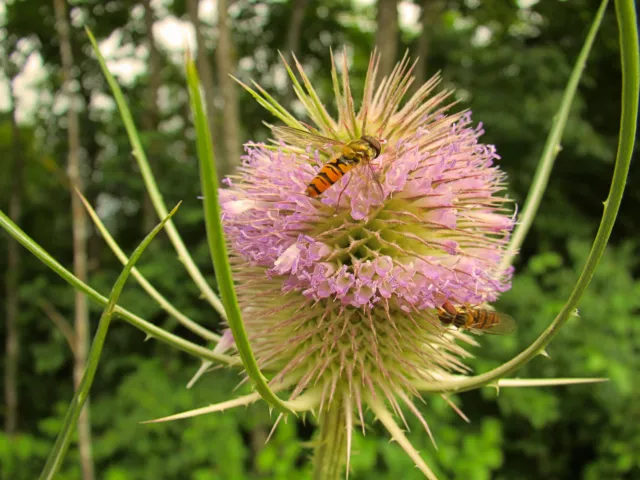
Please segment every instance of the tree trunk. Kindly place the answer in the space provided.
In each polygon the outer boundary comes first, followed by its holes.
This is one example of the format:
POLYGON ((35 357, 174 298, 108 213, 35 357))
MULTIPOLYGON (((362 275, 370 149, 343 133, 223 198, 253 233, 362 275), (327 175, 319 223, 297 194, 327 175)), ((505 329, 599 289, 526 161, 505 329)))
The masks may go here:
POLYGON ((398 19, 398 0, 378 0, 377 19, 376 48, 381 55, 380 68, 380 75, 385 76, 389 75, 396 63, 398 43, 398 34, 399 30, 398 19))
POLYGON ((224 143, 224 157, 220 163, 220 176, 229 175, 239 163, 242 150, 240 135, 240 123, 237 93, 235 82, 228 76, 234 72, 233 68, 235 56, 231 39, 231 32, 228 20, 228 0, 218 0, 218 42, 216 53, 218 79, 223 99, 223 120, 222 124, 224 143))
POLYGON ((430 44, 433 26, 437 23, 437 19, 440 13, 441 5, 441 0, 424 0, 422 6, 421 22, 422 26, 422 31, 418 39, 417 46, 417 52, 418 60, 415 71, 416 80, 412 88, 414 91, 425 83, 429 77, 428 71, 430 48, 430 44))
MULTIPOLYGON (((216 161, 220 159, 220 150, 217 139, 221 137, 215 133, 217 132, 215 119, 217 115, 217 110, 215 106, 215 91, 213 71, 209 57, 207 53, 206 44, 202 30, 202 25, 198 16, 198 12, 199 0, 187 0, 186 5, 189 18, 194 27, 197 46, 197 55, 196 59, 198 71, 205 99, 209 128, 213 143, 216 156, 216 161)), ((217 161, 217 167, 219 176, 221 172, 221 162, 217 161)))
MULTIPOLYGON (((151 6, 151 0, 143 0, 144 10, 145 8, 144 19, 149 52, 148 75, 148 85, 145 91, 144 105, 145 109, 142 119, 142 125, 145 132, 152 135, 157 131, 159 119, 159 113, 157 101, 158 97, 158 93, 161 85, 160 73, 161 67, 161 56, 154 39, 153 28, 154 19, 153 10, 151 6)), ((157 222, 158 218, 149 195, 146 191, 143 195, 142 210, 142 216, 143 234, 145 235, 154 228, 157 222)), ((159 151, 158 146, 155 141, 151 141, 146 144, 146 149, 148 157, 153 160, 157 156, 159 151)))
MULTIPOLYGON (((18 414, 19 398, 17 381, 19 353, 18 322, 20 304, 19 299, 20 266, 21 262, 21 249, 17 241, 9 239, 7 255, 7 269, 5 277, 6 289, 6 312, 5 371, 4 382, 6 407, 4 428, 7 436, 11 437, 17 433, 18 427, 18 414)), ((19 127, 16 120, 13 87, 13 76, 9 72, 9 68, 4 68, 9 78, 9 113, 11 125, 13 160, 11 191, 8 212, 9 217, 16 223, 20 223, 22 200, 24 160, 21 147, 19 127)))
MULTIPOLYGON (((80 162, 80 126, 72 89, 74 63, 71 43, 69 22, 67 16, 65 0, 54 0, 56 32, 59 38, 63 78, 63 90, 68 102, 67 121, 68 149, 68 175, 72 184, 82 192, 84 186, 80 162)), ((74 274, 82 281, 87 281, 87 241, 88 225, 86 213, 78 196, 73 191, 71 195, 72 208, 73 266, 74 274)), ((74 324, 76 342, 76 353, 73 372, 75 389, 79 386, 86 364, 89 340, 89 315, 87 299, 83 293, 76 290, 74 324)), ((83 480, 94 480, 94 471, 91 446, 91 430, 89 414, 89 403, 87 402, 78 420, 78 440, 83 480)))
MULTIPOLYGON (((291 63, 292 59, 292 53, 299 54, 300 45, 301 31, 308 0, 294 0, 293 3, 291 16, 287 34, 285 47, 283 53, 288 62, 291 63)), ((292 88, 288 88, 285 100, 285 105, 290 105, 294 98, 295 94, 292 88)))

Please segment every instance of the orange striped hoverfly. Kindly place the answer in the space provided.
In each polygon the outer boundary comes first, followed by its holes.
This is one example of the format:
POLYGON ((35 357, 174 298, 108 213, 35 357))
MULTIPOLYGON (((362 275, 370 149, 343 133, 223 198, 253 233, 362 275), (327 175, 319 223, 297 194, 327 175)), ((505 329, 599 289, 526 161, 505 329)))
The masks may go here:
POLYGON ((507 334, 513 332, 516 327, 514 319, 509 315, 479 307, 465 306, 456 307, 448 301, 438 308, 438 318, 441 323, 446 326, 452 325, 460 329, 464 329, 475 330, 498 335, 507 334))
MULTIPOLYGON (((324 165, 308 185, 306 191, 308 196, 315 198, 319 196, 336 183, 348 172, 363 162, 370 168, 369 163, 380 155, 382 144, 377 138, 368 135, 364 135, 359 139, 347 143, 301 130, 289 127, 271 127, 277 138, 293 145, 299 144, 302 140, 308 145, 319 150, 333 153, 333 158, 324 165)), ((374 172, 371 171, 377 184, 382 188, 374 172)))

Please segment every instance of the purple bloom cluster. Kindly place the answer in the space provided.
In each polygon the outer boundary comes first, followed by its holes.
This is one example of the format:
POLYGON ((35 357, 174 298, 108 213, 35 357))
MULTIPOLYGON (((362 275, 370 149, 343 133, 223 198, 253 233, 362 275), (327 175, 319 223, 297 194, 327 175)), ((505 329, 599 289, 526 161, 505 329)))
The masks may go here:
POLYGON ((493 164, 498 157, 493 146, 480 144, 478 139, 483 132, 481 126, 472 128, 470 114, 426 116, 418 128, 403 135, 379 136, 386 144, 381 155, 369 164, 359 165, 316 200, 305 195, 305 189, 324 160, 302 142, 298 145, 280 144, 279 148, 263 145, 248 145, 239 174, 228 182, 231 187, 221 192, 224 225, 234 253, 252 266, 264 267, 266 276, 283 278, 282 291, 299 291, 310 300, 337 299, 344 305, 369 308, 382 300, 387 306, 408 311, 433 308, 445 302, 476 304, 494 301, 499 293, 509 288, 510 273, 496 270, 514 223, 514 216, 504 208, 505 200, 497 195, 504 187, 504 174, 493 164))

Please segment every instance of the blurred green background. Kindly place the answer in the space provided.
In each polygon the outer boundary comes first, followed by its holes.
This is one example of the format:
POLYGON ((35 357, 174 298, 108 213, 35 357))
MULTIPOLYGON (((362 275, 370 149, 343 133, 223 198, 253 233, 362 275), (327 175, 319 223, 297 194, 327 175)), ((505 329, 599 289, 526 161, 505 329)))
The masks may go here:
MULTIPOLYGON (((598 5, 598 1, 483 1, 303 0, 262 2, 249 0, 83 0, 10 0, 0 5, 2 76, 0 83, 0 207, 66 267, 73 267, 71 196, 63 175, 70 146, 67 132, 69 107, 79 114, 79 177, 89 199, 124 250, 130 253, 157 220, 148 202, 123 127, 82 27, 90 26, 126 94, 167 205, 184 200, 175 221, 185 241, 210 283, 215 284, 206 246, 194 142, 182 65, 185 48, 197 50, 222 174, 232 171, 244 141, 265 139, 268 131, 260 122, 274 120, 228 78, 229 72, 246 82, 252 77, 292 109, 299 112, 277 53, 295 51, 324 100, 331 106, 329 54, 347 47, 355 95, 359 94, 371 49, 377 44, 390 65, 406 51, 421 57, 415 72, 419 83, 441 69, 446 87, 456 87, 461 108, 471 108, 487 132, 482 141, 496 145, 510 179, 509 193, 521 206, 563 89, 598 5), (71 102, 60 93, 66 73, 71 75, 71 102), (73 54, 63 69, 61 41, 73 54)), ((472 422, 466 423, 438 396, 421 406, 440 447, 436 452, 418 422, 409 416, 409 438, 443 479, 640 479, 640 309, 639 250, 640 172, 634 164, 613 239, 580 308, 580 317, 571 320, 548 349, 551 358, 538 357, 517 374, 522 377, 609 377, 609 383, 555 388, 481 390, 453 397, 472 422)), ((270 442, 264 444, 274 419, 263 404, 167 424, 141 425, 141 421, 231 398, 248 390, 233 390, 241 376, 225 368, 206 375, 191 391, 184 388, 200 361, 152 340, 120 320, 111 328, 91 396, 91 435, 93 478, 111 480, 140 479, 182 479, 205 480, 310 478, 308 442, 314 434, 313 420, 281 422, 270 442)), ((539 213, 517 260, 513 287, 496 306, 516 318, 520 329, 513 336, 481 338, 472 365, 476 372, 487 371, 521 351, 549 324, 567 298, 586 257, 606 199, 615 156, 620 107, 620 72, 615 15, 611 4, 595 44, 569 120, 558 160, 539 213)), ((64 332, 74 330, 74 290, 1 232, 0 237, 0 290, 4 428, 0 436, 0 479, 36 479, 54 441, 72 394, 74 356, 64 332)), ((199 295, 163 233, 143 256, 139 266, 148 279, 182 310, 207 328, 219 329, 220 318, 199 295)), ((378 423, 371 422, 366 436, 355 435, 351 479, 421 479, 418 470, 378 423)), ((91 226, 85 241, 89 284, 106 294, 122 267, 91 226)), ((194 341, 198 338, 171 320, 131 279, 120 303, 150 321, 194 341)), ((92 480, 73 442, 58 478, 92 480)), ((101 309, 92 303, 87 321, 95 330, 101 309)))

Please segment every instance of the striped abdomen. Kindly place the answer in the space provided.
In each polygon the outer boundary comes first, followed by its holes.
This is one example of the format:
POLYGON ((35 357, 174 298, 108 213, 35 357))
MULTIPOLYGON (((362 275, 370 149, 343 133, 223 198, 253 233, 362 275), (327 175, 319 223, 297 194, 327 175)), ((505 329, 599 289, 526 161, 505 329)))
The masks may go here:
POLYGON ((306 191, 307 195, 311 197, 317 197, 337 182, 347 173, 363 161, 369 162, 379 156, 382 148, 380 141, 373 137, 364 134, 359 140, 356 140, 342 146, 342 154, 336 158, 326 163, 308 185, 306 191))
POLYGON ((465 321, 461 328, 489 329, 500 323, 500 317, 496 312, 477 308, 472 310, 467 310, 459 314, 460 319, 465 321))
POLYGON ((358 157, 350 159, 344 156, 341 156, 326 163, 308 185, 306 192, 310 197, 317 197, 338 181, 349 171, 359 164, 360 160, 358 157))
POLYGON ((460 329, 469 329, 486 331, 487 333, 504 334, 512 332, 516 327, 515 322, 512 317, 506 314, 499 312, 476 307, 462 306, 457 308, 449 302, 445 302, 442 307, 438 309, 438 318, 443 325, 452 325, 460 329))

